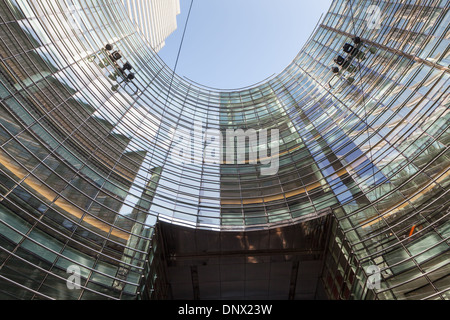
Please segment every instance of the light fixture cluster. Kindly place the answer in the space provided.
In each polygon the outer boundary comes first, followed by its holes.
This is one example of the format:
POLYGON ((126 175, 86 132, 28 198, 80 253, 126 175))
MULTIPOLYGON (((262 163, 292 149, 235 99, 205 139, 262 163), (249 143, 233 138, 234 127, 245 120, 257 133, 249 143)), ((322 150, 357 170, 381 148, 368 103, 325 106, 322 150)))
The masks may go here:
MULTIPOLYGON (((363 48, 367 48, 365 44, 360 37, 356 36, 352 39, 352 44, 346 43, 342 46, 343 54, 338 55, 333 61, 337 64, 331 68, 332 73, 336 76, 342 76, 344 72, 348 72, 350 75, 344 79, 350 84, 354 82, 354 77, 351 76, 359 67, 352 63, 356 59, 363 62, 366 58, 366 54, 363 50, 363 48)), ((368 53, 372 54, 376 53, 376 48, 369 48, 368 53)), ((328 84, 332 87, 330 83, 328 84)))
POLYGON ((119 64, 119 61, 123 58, 122 53, 118 50, 113 51, 115 47, 111 44, 106 44, 104 49, 108 52, 108 56, 112 63, 124 80, 124 81, 129 82, 135 79, 135 74, 131 72, 133 68, 131 64, 129 62, 125 62, 122 66, 122 68, 119 64), (128 74, 125 72, 129 70, 128 74))

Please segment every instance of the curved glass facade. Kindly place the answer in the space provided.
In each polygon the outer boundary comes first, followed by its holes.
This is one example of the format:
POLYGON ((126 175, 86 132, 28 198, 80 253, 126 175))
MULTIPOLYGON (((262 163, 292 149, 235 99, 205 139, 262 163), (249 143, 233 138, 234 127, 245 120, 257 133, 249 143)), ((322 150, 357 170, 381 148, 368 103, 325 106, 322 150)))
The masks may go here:
POLYGON ((449 1, 335 1, 297 57, 284 71, 266 82, 244 89, 222 90, 199 86, 173 73, 150 48, 126 14, 121 0, 80 1, 76 0, 0 0, 0 101, 0 297, 16 299, 133 299, 140 296, 144 278, 149 278, 155 249, 153 236, 158 221, 220 232, 255 231, 303 223, 328 215, 335 219, 322 275, 329 298, 354 299, 448 299, 450 294, 449 237, 450 233, 448 185, 449 153, 449 1), (256 131, 278 129, 280 134, 254 146, 260 156, 258 164, 205 161, 202 156, 212 140, 202 139, 209 129, 224 133, 240 129, 256 131), (77 266, 81 277, 80 290, 71 290, 66 286, 67 268, 77 266), (382 279, 380 288, 367 287, 368 266, 379 268, 382 279), (261 169, 268 167, 261 154, 279 162, 277 173, 263 176, 261 169), (135 78, 128 82, 118 65, 129 61, 135 78), (339 64, 347 42, 358 50, 347 54, 352 59, 339 64), (106 43, 120 51, 122 58, 116 61, 111 58, 106 43), (172 150, 189 150, 188 161, 172 150), (381 13, 374 23, 373 6, 381 13), (278 154, 267 154, 277 146, 278 154), (339 73, 333 73, 332 67, 339 67, 339 73), (357 35, 362 42, 351 40, 357 35))

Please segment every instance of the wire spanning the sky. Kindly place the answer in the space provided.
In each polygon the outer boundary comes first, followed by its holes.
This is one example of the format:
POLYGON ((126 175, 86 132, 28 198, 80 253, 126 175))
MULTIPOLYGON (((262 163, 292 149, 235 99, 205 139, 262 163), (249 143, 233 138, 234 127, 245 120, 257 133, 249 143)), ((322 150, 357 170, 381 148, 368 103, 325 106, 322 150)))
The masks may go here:
MULTIPOLYGON (((320 0, 310 4, 296 0, 281 0, 277 1, 269 0, 198 0, 194 3, 189 23, 189 29, 184 39, 182 56, 177 64, 177 73, 203 85, 226 89, 245 87, 259 82, 280 72, 292 62, 311 34, 322 14, 328 10, 332 0, 320 0)), ((183 36, 183 30, 191 2, 187 0, 181 0, 181 13, 178 17, 178 29, 166 41, 166 45, 159 53, 168 66, 173 67, 177 58, 177 52, 183 36)))

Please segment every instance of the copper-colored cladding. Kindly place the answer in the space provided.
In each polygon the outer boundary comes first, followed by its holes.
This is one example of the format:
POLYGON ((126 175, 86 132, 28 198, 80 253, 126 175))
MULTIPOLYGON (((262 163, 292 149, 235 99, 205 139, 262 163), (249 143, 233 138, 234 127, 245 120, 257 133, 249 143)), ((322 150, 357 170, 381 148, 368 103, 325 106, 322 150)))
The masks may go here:
POLYGON ((77 219, 81 220, 89 226, 123 240, 129 240, 130 234, 117 229, 95 217, 87 214, 75 205, 69 201, 53 191, 50 187, 46 185, 17 164, 17 163, 10 158, 0 154, 0 165, 3 166, 16 176, 18 181, 21 181, 22 186, 26 185, 34 193, 39 197, 43 199, 45 203, 52 204, 62 210, 59 213, 70 215, 72 219, 77 219))

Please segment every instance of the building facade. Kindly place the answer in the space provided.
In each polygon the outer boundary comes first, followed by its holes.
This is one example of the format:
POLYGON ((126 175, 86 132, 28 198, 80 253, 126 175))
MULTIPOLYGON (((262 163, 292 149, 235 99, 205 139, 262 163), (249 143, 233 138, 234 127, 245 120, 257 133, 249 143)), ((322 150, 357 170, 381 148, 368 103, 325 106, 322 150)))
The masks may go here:
POLYGON ((397 1, 335 0, 293 62, 275 77, 247 89, 222 90, 203 87, 176 75, 158 56, 132 22, 121 0, 55 2, 48 0, 0 0, 0 299, 202 299, 206 298, 341 299, 446 299, 450 298, 449 214, 449 27, 449 1, 397 1), (259 159, 238 164, 201 158, 216 139, 203 139, 208 131, 225 132, 239 129, 260 131, 278 129, 280 134, 252 146, 258 151, 259 159), (263 176, 262 169, 277 156, 277 171, 263 176))
POLYGON ((165 41, 177 28, 177 17, 180 13, 180 0, 123 0, 124 5, 128 13, 132 20, 143 35, 149 42, 154 50, 158 53, 165 45, 165 41))

